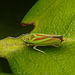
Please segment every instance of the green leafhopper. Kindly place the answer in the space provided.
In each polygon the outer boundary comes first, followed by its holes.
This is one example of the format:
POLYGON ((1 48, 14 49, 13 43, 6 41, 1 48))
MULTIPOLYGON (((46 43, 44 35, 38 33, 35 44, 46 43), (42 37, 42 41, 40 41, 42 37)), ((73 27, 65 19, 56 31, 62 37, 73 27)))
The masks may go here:
POLYGON ((25 40, 25 44, 26 42, 28 46, 31 46, 29 45, 34 46, 33 48, 38 51, 43 52, 41 53, 47 54, 45 52, 40 50, 35 47, 39 46, 50 46, 51 45, 57 47, 56 45, 60 44, 61 42, 65 40, 65 37, 64 39, 62 35, 55 35, 45 34, 31 33, 32 34, 28 34, 24 35, 22 39, 23 39, 24 42, 25 40))

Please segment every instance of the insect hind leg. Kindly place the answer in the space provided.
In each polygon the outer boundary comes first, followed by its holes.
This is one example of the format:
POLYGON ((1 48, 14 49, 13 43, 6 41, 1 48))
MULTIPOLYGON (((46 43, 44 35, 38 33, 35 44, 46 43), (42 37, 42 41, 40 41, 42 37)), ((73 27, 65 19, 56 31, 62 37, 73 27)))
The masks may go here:
POLYGON ((54 45, 51 46, 58 47, 60 46, 54 45))
POLYGON ((45 52, 36 48, 38 46, 35 46, 32 48, 44 54, 47 54, 45 52))

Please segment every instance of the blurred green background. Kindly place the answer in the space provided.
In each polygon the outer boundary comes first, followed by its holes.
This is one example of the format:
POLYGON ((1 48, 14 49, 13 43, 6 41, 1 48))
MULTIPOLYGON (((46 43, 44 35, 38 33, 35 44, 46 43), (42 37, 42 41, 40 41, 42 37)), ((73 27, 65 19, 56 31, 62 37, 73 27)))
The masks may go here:
MULTIPOLYGON (((28 11, 38 0, 0 0, 0 40, 10 36, 15 37, 20 36, 22 34, 29 33, 33 28, 33 26, 30 26, 22 27, 21 24, 20 24, 23 18, 28 11)), ((6 73, 12 73, 11 69, 10 68, 9 64, 7 60, 3 58, 0 58, 0 73, 3 73, 1 72, 6 73)))

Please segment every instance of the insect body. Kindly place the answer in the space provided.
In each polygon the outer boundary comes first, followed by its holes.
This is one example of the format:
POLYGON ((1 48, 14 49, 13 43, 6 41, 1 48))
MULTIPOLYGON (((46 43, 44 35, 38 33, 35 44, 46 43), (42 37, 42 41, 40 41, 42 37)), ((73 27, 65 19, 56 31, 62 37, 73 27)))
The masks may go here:
POLYGON ((25 35, 22 39, 23 39, 23 42, 24 40, 26 44, 27 42, 28 47, 30 45, 35 46, 33 48, 38 51, 43 52, 41 53, 47 54, 45 52, 40 50, 35 47, 40 46, 51 46, 49 45, 55 46, 59 44, 63 41, 64 41, 64 39, 62 35, 56 35, 42 34, 33 33, 25 35))

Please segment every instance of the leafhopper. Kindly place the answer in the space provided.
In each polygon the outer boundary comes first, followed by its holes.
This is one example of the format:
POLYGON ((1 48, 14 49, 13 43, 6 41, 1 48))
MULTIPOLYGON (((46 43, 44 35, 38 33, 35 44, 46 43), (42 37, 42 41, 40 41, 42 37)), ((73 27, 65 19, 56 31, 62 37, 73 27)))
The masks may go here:
POLYGON ((22 39, 23 39, 23 40, 27 45, 28 46, 35 46, 32 48, 42 53, 47 54, 45 52, 36 48, 38 46, 52 46, 50 45, 57 47, 57 45, 61 43, 61 42, 65 40, 65 37, 64 39, 62 35, 55 35, 45 34, 31 33, 32 34, 28 34, 24 35, 22 39))

